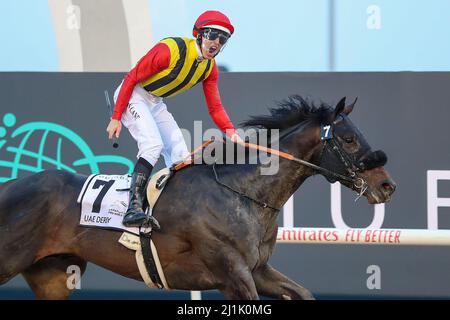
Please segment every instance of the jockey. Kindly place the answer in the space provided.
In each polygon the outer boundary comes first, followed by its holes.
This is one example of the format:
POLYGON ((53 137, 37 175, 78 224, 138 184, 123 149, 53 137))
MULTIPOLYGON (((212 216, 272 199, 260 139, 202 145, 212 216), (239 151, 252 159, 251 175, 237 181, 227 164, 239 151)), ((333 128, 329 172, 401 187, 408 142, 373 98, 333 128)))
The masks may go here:
MULTIPOLYGON (((126 76, 115 92, 114 97, 115 106, 111 120, 106 130, 111 140, 113 136, 118 138, 123 124, 129 131, 138 144, 137 161, 135 165, 131 180, 129 204, 123 223, 126 227, 139 226, 145 222, 147 217, 142 208, 146 190, 146 185, 152 170, 160 155, 164 156, 166 167, 183 160, 190 155, 180 129, 171 113, 167 111, 163 98, 174 96, 189 89, 202 81, 203 89, 210 115, 217 126, 235 142, 242 142, 222 105, 217 84, 219 76, 219 72, 214 58, 223 48, 227 41, 234 32, 234 28, 227 16, 217 11, 206 11, 198 17, 194 25, 193 32, 194 39, 173 37, 163 39, 148 52, 126 76)), ((149 215, 150 223, 154 228, 159 229, 159 223, 153 216, 149 215)))

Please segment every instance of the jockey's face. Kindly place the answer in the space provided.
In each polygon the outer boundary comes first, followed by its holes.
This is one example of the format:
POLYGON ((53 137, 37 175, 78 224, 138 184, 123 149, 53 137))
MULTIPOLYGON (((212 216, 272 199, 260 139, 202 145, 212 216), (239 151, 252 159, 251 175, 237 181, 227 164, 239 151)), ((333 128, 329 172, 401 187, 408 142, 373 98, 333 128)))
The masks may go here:
POLYGON ((202 54, 205 59, 211 59, 213 58, 219 53, 222 46, 219 41, 219 38, 218 38, 214 40, 209 40, 204 37, 202 37, 202 43, 201 48, 202 54))
POLYGON ((211 28, 206 28, 202 30, 202 44, 201 48, 202 54, 205 59, 211 59, 215 57, 226 43, 231 35, 223 31, 211 28))

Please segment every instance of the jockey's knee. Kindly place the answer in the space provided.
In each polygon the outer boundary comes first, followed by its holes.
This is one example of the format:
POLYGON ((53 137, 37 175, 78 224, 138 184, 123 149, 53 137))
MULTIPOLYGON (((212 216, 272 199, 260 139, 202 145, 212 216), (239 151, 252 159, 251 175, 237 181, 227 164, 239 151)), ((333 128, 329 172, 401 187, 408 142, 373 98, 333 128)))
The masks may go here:
POLYGON ((139 155, 138 153, 138 158, 140 157, 145 159, 147 161, 154 167, 158 160, 163 149, 163 145, 162 143, 160 144, 156 144, 151 147, 147 148, 144 150, 140 150, 139 155))

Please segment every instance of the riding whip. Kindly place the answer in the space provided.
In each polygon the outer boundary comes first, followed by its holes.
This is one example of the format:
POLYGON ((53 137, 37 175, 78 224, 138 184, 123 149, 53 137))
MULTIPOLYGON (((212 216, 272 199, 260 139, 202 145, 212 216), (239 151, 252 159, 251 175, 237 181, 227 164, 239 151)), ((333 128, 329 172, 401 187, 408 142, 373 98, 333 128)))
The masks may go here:
MULTIPOLYGON (((112 120, 112 106, 110 100, 109 95, 107 90, 104 91, 105 95, 106 103, 107 105, 110 117, 112 120)), ((117 139, 113 134, 113 148, 118 148, 119 145, 117 141, 117 139)))

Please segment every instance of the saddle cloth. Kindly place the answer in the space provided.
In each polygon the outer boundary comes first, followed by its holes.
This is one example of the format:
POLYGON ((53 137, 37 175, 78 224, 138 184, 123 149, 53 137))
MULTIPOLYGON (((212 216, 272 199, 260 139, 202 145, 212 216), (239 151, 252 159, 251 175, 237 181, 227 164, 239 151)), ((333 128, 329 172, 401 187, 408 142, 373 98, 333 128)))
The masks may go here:
MULTIPOLYGON (((83 186, 79 194, 77 201, 81 206, 80 225, 85 226, 124 231, 119 240, 120 243, 129 249, 134 250, 137 264, 142 277, 145 283, 152 288, 158 288, 157 284, 152 282, 146 268, 141 247, 139 235, 140 231, 138 227, 127 227, 123 226, 122 221, 124 215, 128 207, 128 199, 131 177, 127 175, 115 175, 93 174, 88 177, 83 186)), ((170 168, 164 168, 152 176, 147 187, 147 197, 153 209, 165 185, 165 183, 170 176, 170 168)), ((152 253, 159 276, 165 288, 169 289, 161 266, 156 248, 152 240, 150 240, 150 245, 152 253)))
MULTIPOLYGON (((122 225, 122 219, 128 207, 131 177, 127 175, 116 175, 94 174, 88 177, 81 190, 78 197, 77 202, 81 204, 81 208, 80 225, 87 226, 93 226, 110 229, 126 231, 133 234, 139 235, 139 228, 135 227, 128 228, 122 225)), ((163 179, 170 176, 170 168, 164 168, 153 175, 150 180, 147 187, 147 199, 149 199, 150 205, 153 209, 163 189, 163 187, 157 188, 163 179)))
POLYGON ((128 207, 129 197, 129 190, 131 179, 128 175, 108 175, 101 174, 97 175, 90 175, 86 181, 79 195, 77 202, 81 204, 81 208, 80 225, 89 226, 94 226, 111 229, 126 231, 138 235, 139 233, 139 228, 128 228, 122 225, 122 220, 128 207))

